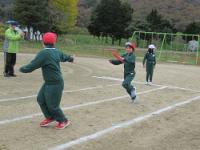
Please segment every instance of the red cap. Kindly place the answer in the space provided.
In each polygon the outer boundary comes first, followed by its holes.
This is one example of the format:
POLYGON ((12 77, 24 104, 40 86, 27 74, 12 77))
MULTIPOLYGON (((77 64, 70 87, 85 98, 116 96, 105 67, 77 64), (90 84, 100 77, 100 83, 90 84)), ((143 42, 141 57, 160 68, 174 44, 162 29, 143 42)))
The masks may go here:
POLYGON ((43 39, 42 39, 44 44, 55 44, 57 39, 57 35, 56 34, 51 32, 48 32, 43 35, 43 39))

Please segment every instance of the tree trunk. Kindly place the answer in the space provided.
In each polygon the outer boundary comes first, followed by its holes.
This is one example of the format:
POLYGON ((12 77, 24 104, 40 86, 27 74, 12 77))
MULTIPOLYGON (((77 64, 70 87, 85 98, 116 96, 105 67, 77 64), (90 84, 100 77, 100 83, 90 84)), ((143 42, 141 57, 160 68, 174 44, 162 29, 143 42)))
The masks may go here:
POLYGON ((112 38, 112 45, 114 45, 114 40, 115 40, 113 35, 112 38))
POLYGON ((29 42, 30 40, 30 27, 28 26, 27 28, 28 32, 26 34, 26 38, 29 42))
POLYGON ((105 43, 108 43, 108 36, 106 34, 106 38, 105 43))
POLYGON ((119 47, 121 44, 121 37, 119 40, 119 47))

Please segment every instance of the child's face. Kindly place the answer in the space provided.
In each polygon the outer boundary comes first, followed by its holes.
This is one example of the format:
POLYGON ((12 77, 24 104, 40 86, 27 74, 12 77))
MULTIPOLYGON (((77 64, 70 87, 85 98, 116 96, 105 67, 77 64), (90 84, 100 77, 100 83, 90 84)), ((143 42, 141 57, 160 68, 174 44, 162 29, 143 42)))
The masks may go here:
POLYGON ((16 25, 10 25, 10 26, 14 31, 16 27, 16 25))
POLYGON ((153 53, 154 49, 148 49, 149 53, 153 53))
POLYGON ((133 49, 131 47, 127 46, 126 48, 126 52, 129 53, 133 52, 133 49))

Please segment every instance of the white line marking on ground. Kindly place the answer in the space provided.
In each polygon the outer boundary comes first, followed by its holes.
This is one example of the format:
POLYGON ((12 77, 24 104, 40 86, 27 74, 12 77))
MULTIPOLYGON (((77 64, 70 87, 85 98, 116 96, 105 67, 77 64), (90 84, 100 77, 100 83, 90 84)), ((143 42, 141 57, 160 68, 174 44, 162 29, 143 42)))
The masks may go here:
MULTIPOLYGON (((0 102, 6 102, 15 101, 28 99, 32 98, 37 97, 36 93, 35 95, 26 96, 22 97, 8 98, 4 99, 0 99, 0 102)), ((63 93, 69 93, 83 91, 96 89, 100 88, 104 88, 103 87, 101 84, 100 86, 88 87, 80 89, 74 90, 63 91, 63 93)), ((118 84, 110 84, 108 85, 104 85, 109 87, 110 86, 120 85, 118 84)))
MULTIPOLYGON (((160 87, 161 86, 168 86, 166 87, 176 89, 188 91, 195 92, 199 93, 200 91, 187 88, 184 88, 170 85, 166 85, 152 84, 152 85, 160 87)), ((103 76, 93 76, 91 77, 102 79, 108 80, 119 81, 123 81, 123 79, 113 77, 103 76)), ((141 84, 146 84, 144 82, 134 81, 133 80, 134 83, 141 84)))
POLYGON ((140 116, 131 120, 124 122, 120 123, 109 128, 107 128, 103 130, 96 132, 96 133, 81 137, 75 140, 50 148, 48 149, 51 150, 63 150, 72 147, 72 146, 80 144, 84 142, 88 142, 88 141, 96 139, 117 129, 126 128, 137 123, 148 119, 165 112, 178 107, 182 106, 186 104, 188 104, 194 101, 200 100, 200 96, 197 96, 182 102, 177 103, 164 108, 158 110, 150 113, 146 115, 140 116))
MULTIPOLYGON (((102 103, 107 102, 114 101, 125 98, 129 97, 128 95, 124 95, 122 96, 117 97, 101 100, 97 101, 93 101, 83 104, 74 105, 74 106, 63 107, 62 110, 69 110, 83 107, 93 105, 102 103)), ((38 116, 42 116, 42 113, 38 113, 34 114, 25 116, 23 116, 11 119, 2 120, 0 121, 0 125, 1 125, 14 122, 19 121, 20 121, 33 118, 38 116)), ((139 95, 148 93, 164 89, 165 88, 167 87, 159 87, 161 88, 157 88, 141 92, 136 93, 139 95)))

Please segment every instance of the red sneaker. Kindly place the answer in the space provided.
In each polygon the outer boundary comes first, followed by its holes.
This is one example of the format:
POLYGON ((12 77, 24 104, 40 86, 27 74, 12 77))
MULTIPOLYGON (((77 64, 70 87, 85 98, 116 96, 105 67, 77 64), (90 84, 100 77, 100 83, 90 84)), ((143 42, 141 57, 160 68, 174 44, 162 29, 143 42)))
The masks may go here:
POLYGON ((55 121, 55 120, 51 118, 47 118, 43 120, 40 124, 41 127, 45 127, 49 125, 51 123, 55 121))
POLYGON ((70 121, 68 120, 64 122, 58 122, 56 126, 54 127, 57 129, 63 129, 70 125, 70 121))

